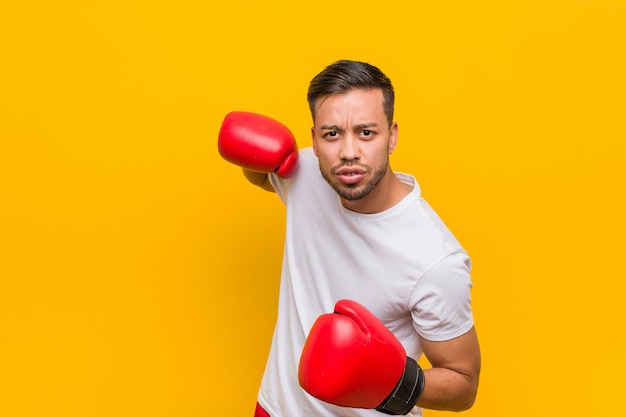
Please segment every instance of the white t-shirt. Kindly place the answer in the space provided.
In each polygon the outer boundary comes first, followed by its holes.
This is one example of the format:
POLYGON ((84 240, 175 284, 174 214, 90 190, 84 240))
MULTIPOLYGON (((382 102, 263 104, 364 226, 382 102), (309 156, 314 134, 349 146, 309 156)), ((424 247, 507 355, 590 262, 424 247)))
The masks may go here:
POLYGON ((270 352, 258 396, 259 403, 272 417, 363 416, 382 416, 379 411, 338 407, 313 398, 300 387, 298 381, 298 366, 301 352, 310 329, 318 316, 333 312, 335 303, 341 299, 352 299, 362 304, 376 315, 398 338, 409 356, 417 360, 423 354, 417 334, 431 341, 448 340, 466 333, 473 325, 470 292, 472 285, 470 278, 471 263, 467 254, 437 215, 420 195, 419 185, 411 175, 395 173, 413 191, 395 206, 383 212, 363 215, 342 207, 339 197, 321 176, 317 159, 310 148, 300 150, 300 160, 296 173, 288 181, 271 174, 270 179, 277 193, 286 205, 286 229, 277 320, 270 352))

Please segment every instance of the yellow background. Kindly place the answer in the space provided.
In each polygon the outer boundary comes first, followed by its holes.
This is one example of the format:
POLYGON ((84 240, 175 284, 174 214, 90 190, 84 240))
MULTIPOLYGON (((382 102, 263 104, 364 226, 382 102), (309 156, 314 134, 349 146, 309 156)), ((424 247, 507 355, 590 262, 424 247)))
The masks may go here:
POLYGON ((284 208, 275 196, 249 186, 237 168, 219 159, 215 140, 223 116, 230 110, 257 111, 289 124, 302 146, 309 145, 310 118, 304 96, 309 80, 326 65, 340 58, 365 60, 381 67, 395 82, 400 141, 391 166, 417 175, 425 195, 470 252, 474 261, 474 307, 484 361, 479 398, 467 416, 622 416, 625 363, 624 308, 626 84, 626 3, 616 0, 373 1, 369 0, 297 2, 289 1, 5 1, 0 8, 0 416, 168 416, 251 416, 276 314, 284 208))

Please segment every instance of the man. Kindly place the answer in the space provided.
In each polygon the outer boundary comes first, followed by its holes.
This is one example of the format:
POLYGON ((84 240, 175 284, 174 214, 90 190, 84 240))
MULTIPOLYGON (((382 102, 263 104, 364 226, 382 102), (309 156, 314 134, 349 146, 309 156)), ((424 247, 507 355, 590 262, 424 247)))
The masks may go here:
MULTIPOLYGON (((312 147, 298 151, 291 133, 279 123, 260 115, 233 112, 227 116, 220 132, 219 147, 224 158, 243 167, 245 175, 252 183, 277 193, 286 205, 286 232, 277 321, 269 356, 259 392, 256 416, 286 417, 309 416, 379 416, 383 413, 421 415, 421 408, 460 411, 472 407, 477 391, 480 367, 480 354, 471 308, 470 259, 459 243, 420 195, 420 188, 413 176, 392 171, 388 156, 396 149, 399 125, 393 120, 394 92, 391 82, 379 69, 367 63, 343 60, 328 66, 310 82, 308 100, 313 120, 312 147), (400 381, 388 386, 376 377, 367 377, 341 369, 345 361, 357 360, 350 352, 364 348, 369 356, 385 361, 379 350, 392 349, 390 356, 405 355, 416 360, 424 353, 433 368, 423 370, 415 364, 412 382, 404 369, 399 369, 400 381), (365 348, 361 345, 345 347, 342 343, 353 336, 336 335, 348 330, 334 322, 343 314, 351 317, 371 336, 371 328, 377 329, 365 348), (386 407, 384 396, 405 389, 410 385, 401 408, 386 407), (384 401, 377 407, 378 399, 357 399, 355 391, 370 386, 383 394, 384 401), (325 371, 315 374, 320 358, 334 358, 334 351, 343 358, 327 369, 337 374, 330 375, 325 371), (323 316, 332 321, 328 326, 316 322, 323 316)), ((358 369, 369 369, 374 376, 387 374, 389 365, 366 362, 357 364, 358 369)))

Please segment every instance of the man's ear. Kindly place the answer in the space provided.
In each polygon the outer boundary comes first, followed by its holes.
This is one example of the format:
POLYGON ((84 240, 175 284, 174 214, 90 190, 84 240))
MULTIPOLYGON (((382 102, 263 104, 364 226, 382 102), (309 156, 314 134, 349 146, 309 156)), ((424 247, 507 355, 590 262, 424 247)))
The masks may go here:
POLYGON ((313 150, 316 157, 317 155, 318 157, 317 144, 315 136, 315 128, 314 125, 311 129, 311 134, 313 150))
POLYGON ((392 154, 395 149, 397 145, 398 137, 398 124, 394 121, 390 129, 390 135, 388 147, 388 154, 392 154))

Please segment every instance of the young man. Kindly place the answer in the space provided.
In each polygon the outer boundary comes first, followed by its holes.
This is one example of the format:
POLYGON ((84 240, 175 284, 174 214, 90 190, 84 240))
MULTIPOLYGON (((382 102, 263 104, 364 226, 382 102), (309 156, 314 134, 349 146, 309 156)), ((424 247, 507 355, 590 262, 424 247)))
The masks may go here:
POLYGON ((271 348, 258 396, 257 416, 285 417, 308 416, 375 416, 384 413, 421 415, 421 408, 458 411, 471 407, 476 397, 480 367, 480 352, 471 309, 469 256, 420 194, 418 183, 411 175, 392 172, 388 156, 397 148, 398 124, 393 120, 394 91, 390 80, 377 68, 364 62, 338 61, 322 70, 309 84, 308 99, 313 120, 312 147, 298 150, 289 130, 277 122, 256 114, 234 112, 227 116, 220 132, 219 149, 224 158, 243 167, 245 176, 253 183, 278 194, 287 207, 285 241, 278 314, 271 348), (414 362, 424 353, 433 368, 421 370, 414 362), (391 366, 386 359, 405 356, 409 358, 391 366), (340 319, 356 325, 349 330, 340 319), (390 404, 398 398, 400 406, 390 404), (383 381, 389 376, 393 383, 383 381))

